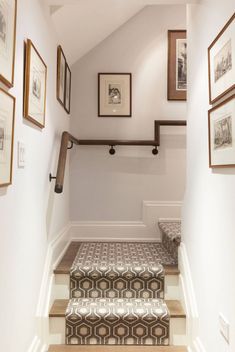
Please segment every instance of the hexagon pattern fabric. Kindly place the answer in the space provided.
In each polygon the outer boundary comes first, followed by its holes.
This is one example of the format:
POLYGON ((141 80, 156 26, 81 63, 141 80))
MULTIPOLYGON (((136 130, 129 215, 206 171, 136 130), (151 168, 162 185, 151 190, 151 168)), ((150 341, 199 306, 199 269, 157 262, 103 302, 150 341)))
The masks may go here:
POLYGON ((181 221, 168 221, 170 222, 162 221, 164 222, 159 222, 158 225, 162 233, 162 244, 174 260, 176 265, 178 262, 178 246, 180 245, 181 239, 181 221))
POLYGON ((131 243, 125 242, 121 243, 113 242, 89 242, 81 243, 81 245, 70 272, 71 298, 97 298, 101 297, 114 298, 164 298, 164 268, 159 262, 160 259, 165 263, 170 264, 174 264, 173 260, 160 243, 131 243))
POLYGON ((169 313, 166 305, 162 299, 120 299, 116 298, 110 299, 106 298, 90 299, 79 298, 77 299, 71 299, 66 312, 66 344, 88 345, 92 344, 97 345, 169 345, 169 313))

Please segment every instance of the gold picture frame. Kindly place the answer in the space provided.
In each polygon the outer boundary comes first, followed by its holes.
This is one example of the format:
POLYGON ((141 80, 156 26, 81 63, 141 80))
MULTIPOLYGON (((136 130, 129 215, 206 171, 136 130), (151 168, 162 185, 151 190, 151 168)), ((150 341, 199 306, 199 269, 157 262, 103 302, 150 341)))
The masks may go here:
POLYGON ((24 117, 36 125, 41 128, 45 127, 46 98, 47 71, 47 67, 42 58, 30 39, 28 39, 26 45, 26 51, 25 74, 25 78, 24 101, 24 117))
POLYGON ((14 74, 15 58, 16 36, 17 7, 17 0, 6 0, 0 2, 0 81, 6 85, 9 88, 13 87, 14 83, 14 74))
POLYGON ((0 107, 1 105, 0 112, 0 187, 5 187, 12 184, 13 155, 14 137, 15 110, 15 98, 7 92, 0 88, 0 107))

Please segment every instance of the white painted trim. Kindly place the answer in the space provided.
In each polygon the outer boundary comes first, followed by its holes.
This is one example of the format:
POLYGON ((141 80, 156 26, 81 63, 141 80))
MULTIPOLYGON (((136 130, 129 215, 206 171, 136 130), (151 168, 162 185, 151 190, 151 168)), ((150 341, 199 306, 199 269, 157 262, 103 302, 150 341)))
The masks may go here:
POLYGON ((190 267, 187 251, 185 244, 182 241, 179 250, 179 267, 180 273, 179 277, 181 290, 182 294, 182 298, 181 300, 184 306, 187 318, 187 324, 188 350, 190 352, 206 352, 204 347, 198 336, 199 328, 199 317, 196 299, 195 294, 190 267))
POLYGON ((201 341, 199 337, 197 337, 194 341, 193 343, 194 347, 194 351, 197 352, 206 352, 206 350, 201 341))
POLYGON ((49 310, 51 302, 52 293, 52 289, 54 281, 54 275, 53 271, 54 269, 61 259, 67 248, 70 242, 69 233, 70 226, 71 226, 69 222, 52 241, 48 244, 44 267, 43 275, 40 290, 38 303, 36 311, 37 332, 37 336, 33 339, 32 343, 28 352, 45 352, 47 348, 49 329, 49 310))
POLYGON ((38 336, 37 335, 35 336, 34 337, 30 346, 28 350, 26 351, 29 352, 37 352, 39 349, 40 344, 40 340, 38 336))
POLYGON ((78 239, 81 240, 107 240, 111 241, 124 240, 131 241, 129 240, 139 241, 137 240, 158 241, 161 239, 161 234, 157 224, 159 220, 163 218, 180 219, 180 217, 182 202, 178 201, 143 201, 142 218, 140 221, 75 221, 71 222, 70 237, 74 240, 78 239))

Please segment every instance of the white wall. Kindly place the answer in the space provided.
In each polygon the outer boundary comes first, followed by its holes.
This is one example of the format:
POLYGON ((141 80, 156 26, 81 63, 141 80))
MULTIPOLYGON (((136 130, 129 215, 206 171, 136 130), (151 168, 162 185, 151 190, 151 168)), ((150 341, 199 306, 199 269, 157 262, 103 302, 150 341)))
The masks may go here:
MULTIPOLYGON (((186 14, 185 6, 180 6, 155 6, 147 7, 110 36, 73 66, 73 101, 71 125, 71 132, 79 138, 98 139, 153 139, 154 133, 154 119, 186 119, 186 102, 168 102, 166 97, 167 87, 167 29, 185 28, 186 14), (98 72, 131 72, 133 76, 133 118, 97 118, 97 76, 98 72)), ((142 219, 142 200, 182 200, 184 191, 185 177, 185 128, 162 128, 160 155, 156 157, 152 156, 150 147, 116 147, 116 156, 109 156, 108 147, 80 147, 71 152, 71 168, 70 172, 71 192, 70 214, 72 220, 92 221, 129 221, 142 219)))
POLYGON ((192 5, 188 7, 189 66, 188 113, 187 153, 187 186, 184 206, 183 225, 183 235, 190 263, 199 316, 199 338, 207 352, 222 352, 235 351, 235 277, 234 273, 235 261, 235 238, 234 234, 235 222, 234 212, 235 186, 235 168, 222 169, 208 169, 208 141, 207 112, 210 107, 208 101, 208 85, 207 48, 234 12, 234 0, 204 0, 198 5, 192 5), (227 344, 219 332, 218 316, 220 312, 230 321, 230 345, 227 344))
POLYGON ((10 91, 16 98, 15 134, 13 176, 13 185, 0 190, 0 232, 1 236, 0 253, 0 332, 1 350, 11 352, 26 352, 36 332, 35 316, 44 263, 48 244, 69 221, 68 207, 68 184, 66 180, 65 191, 62 196, 55 196, 53 192, 53 185, 48 182, 49 171, 55 172, 55 166, 59 148, 59 142, 61 131, 69 128, 69 118, 56 100, 56 55, 57 41, 38 0, 19 0, 18 5, 17 38, 15 73, 15 86, 10 91), (48 70, 46 128, 42 131, 22 118, 23 86, 23 55, 24 49, 23 42, 27 37, 31 38, 47 65, 48 70), (26 144, 27 164, 25 169, 17 169, 17 144, 19 140, 26 144))

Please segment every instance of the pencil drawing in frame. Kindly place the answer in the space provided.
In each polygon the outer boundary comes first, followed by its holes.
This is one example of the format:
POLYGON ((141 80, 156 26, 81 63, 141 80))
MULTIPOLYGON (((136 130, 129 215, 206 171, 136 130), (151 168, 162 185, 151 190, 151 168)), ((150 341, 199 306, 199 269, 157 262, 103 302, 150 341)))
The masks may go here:
POLYGON ((71 95, 71 71, 66 61, 66 66, 65 83, 65 93, 64 106, 67 113, 70 114, 71 95))
POLYGON ((13 155, 14 133, 15 108, 15 98, 0 88, 0 187, 6 187, 12 183, 12 173, 13 155))
POLYGON ((186 100, 187 88, 187 47, 186 30, 168 30, 168 77, 167 100, 186 100))
POLYGON ((208 49, 208 60, 209 82, 209 100, 211 104, 216 102, 229 92, 235 88, 235 12, 233 15, 220 32, 215 39, 211 44, 208 49))
POLYGON ((98 117, 132 117, 132 77, 131 73, 98 73, 98 117))
POLYGON ((17 6, 17 0, 0 0, 0 81, 2 82, 9 88, 13 87, 14 83, 14 75, 15 55, 16 33, 16 28, 17 6))
POLYGON ((211 168, 218 167, 235 167, 235 94, 209 110, 208 114, 209 148, 209 165, 211 168))
POLYGON ((45 127, 46 96, 47 67, 37 50, 30 39, 28 39, 26 45, 26 52, 25 75, 24 103, 24 117, 29 120, 36 125, 41 128, 45 127))

